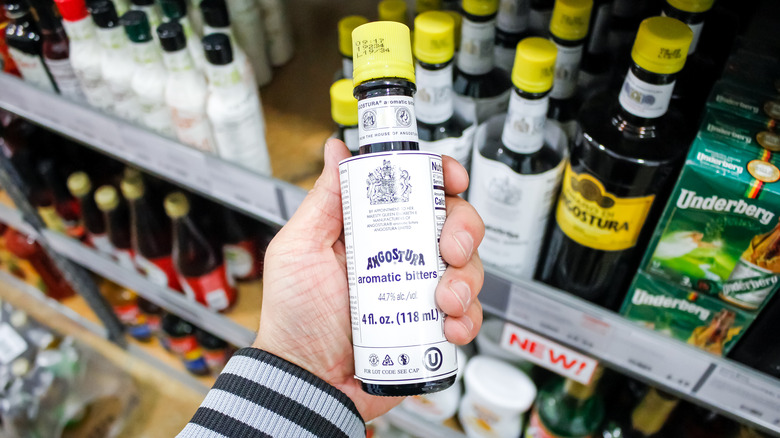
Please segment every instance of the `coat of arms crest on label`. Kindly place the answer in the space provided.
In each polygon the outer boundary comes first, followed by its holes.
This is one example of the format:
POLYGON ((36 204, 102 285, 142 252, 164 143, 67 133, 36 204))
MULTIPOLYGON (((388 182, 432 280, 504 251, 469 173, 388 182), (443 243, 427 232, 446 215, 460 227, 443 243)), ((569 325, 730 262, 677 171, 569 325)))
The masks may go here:
POLYGON ((410 183, 410 177, 408 171, 399 168, 391 163, 390 160, 383 160, 383 164, 368 175, 367 182, 367 196, 371 205, 388 204, 402 202, 408 202, 412 187, 410 183))

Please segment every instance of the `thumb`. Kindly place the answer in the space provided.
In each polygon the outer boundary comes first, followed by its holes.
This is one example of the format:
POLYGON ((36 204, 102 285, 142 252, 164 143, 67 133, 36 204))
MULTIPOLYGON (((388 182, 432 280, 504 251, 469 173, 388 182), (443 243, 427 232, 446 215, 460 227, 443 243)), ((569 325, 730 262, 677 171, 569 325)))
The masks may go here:
POLYGON ((350 157, 350 152, 342 141, 335 139, 329 139, 324 146, 324 167, 312 190, 308 194, 284 228, 297 238, 307 238, 318 242, 324 247, 331 247, 340 236, 343 228, 343 223, 341 197, 338 163, 342 160, 350 157))

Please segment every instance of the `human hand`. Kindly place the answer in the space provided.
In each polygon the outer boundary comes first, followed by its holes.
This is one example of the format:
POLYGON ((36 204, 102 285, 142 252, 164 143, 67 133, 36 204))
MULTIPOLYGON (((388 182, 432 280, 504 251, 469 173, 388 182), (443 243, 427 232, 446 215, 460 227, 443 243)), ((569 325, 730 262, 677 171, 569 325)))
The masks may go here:
MULTIPOLYGON (((338 163, 351 155, 342 141, 330 140, 325 145, 325 165, 321 175, 290 221, 279 231, 267 249, 265 258, 263 298, 259 332, 253 346, 283 358, 309 371, 345 393, 354 403, 366 422, 386 412, 401 402, 402 397, 380 397, 367 394, 355 378, 348 288, 338 163)), ((477 298, 484 279, 483 267, 476 250, 484 235, 484 225, 473 207, 457 195, 468 187, 468 174, 456 160, 445 156, 443 160, 445 184, 447 216, 440 239, 440 250, 443 258, 449 265, 435 291, 436 303, 445 314, 444 332, 450 342, 460 345, 470 342, 477 334, 482 322, 482 308, 477 298)))

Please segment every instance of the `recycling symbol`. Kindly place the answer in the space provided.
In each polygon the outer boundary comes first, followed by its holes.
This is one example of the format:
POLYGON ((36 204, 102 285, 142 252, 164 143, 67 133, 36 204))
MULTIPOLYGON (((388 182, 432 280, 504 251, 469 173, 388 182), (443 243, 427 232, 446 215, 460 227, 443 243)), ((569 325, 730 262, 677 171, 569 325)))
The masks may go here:
POLYGON ((393 366, 394 364, 394 363, 388 354, 387 354, 382 363, 383 366, 393 366))

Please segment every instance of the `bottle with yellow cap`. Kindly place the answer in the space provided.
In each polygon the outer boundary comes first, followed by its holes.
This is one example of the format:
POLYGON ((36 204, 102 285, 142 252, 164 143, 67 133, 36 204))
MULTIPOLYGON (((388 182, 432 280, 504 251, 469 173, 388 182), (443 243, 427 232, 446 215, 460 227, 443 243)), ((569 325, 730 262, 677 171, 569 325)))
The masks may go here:
POLYGON ((556 0, 550 24, 550 35, 552 40, 558 48, 558 56, 555 68, 555 80, 550 95, 549 117, 560 122, 569 136, 573 136, 576 132, 575 117, 581 103, 577 98, 577 81, 580 62, 582 58, 585 41, 587 36, 591 12, 593 7, 593 0, 556 0))
POLYGON ((355 28, 369 21, 364 17, 357 15, 352 15, 341 18, 338 23, 339 47, 339 51, 342 57, 342 70, 338 79, 345 78, 352 79, 353 69, 352 33, 355 28))
POLYGON ((409 29, 401 23, 381 21, 362 25, 353 31, 354 81, 358 110, 360 154, 339 163, 345 228, 344 235, 352 317, 355 375, 367 393, 386 396, 414 395, 439 391, 451 386, 455 380, 458 366, 455 346, 447 341, 443 329, 443 314, 435 304, 434 291, 447 266, 440 256, 438 241, 446 215, 442 160, 440 155, 419 150, 417 125, 414 106, 415 76, 409 29), (411 294, 417 297, 413 300, 391 300, 400 294, 411 294))
POLYGON ((496 31, 494 53, 494 60, 496 67, 510 73, 514 65, 514 61, 517 45, 520 41, 530 35, 529 21, 530 7, 530 0, 501 0, 499 6, 496 24, 496 31))
POLYGON ((678 404, 679 399, 652 387, 647 390, 645 395, 627 418, 607 421, 604 430, 604 438, 648 438, 666 436, 658 434, 663 428, 672 412, 678 404))
POLYGON ((547 248, 547 257, 540 270, 540 280, 611 309, 618 307, 637 268, 641 254, 664 205, 688 145, 679 134, 683 122, 674 111, 667 114, 675 82, 675 74, 683 68, 693 32, 683 23, 670 17, 653 17, 642 21, 632 51, 633 63, 617 96, 608 93, 594 97, 583 106, 578 117, 580 132, 570 141, 571 159, 565 170, 561 193, 556 211, 556 219, 547 248))
POLYGON ((403 24, 407 24, 407 4, 405 0, 381 0, 378 5, 378 17, 380 21, 391 21, 398 22, 403 24))
POLYGON ((98 251, 108 257, 113 257, 115 250, 108 237, 105 218, 102 212, 98 207, 95 201, 94 193, 92 183, 89 176, 84 172, 75 172, 68 177, 67 182, 68 191, 78 200, 83 221, 87 234, 87 242, 98 251))
POLYGON ((545 37, 549 37, 549 26, 551 19, 554 4, 554 0, 530 0, 530 6, 529 21, 531 32, 534 35, 545 37))
POLYGON ((610 27, 611 11, 613 0, 594 0, 587 37, 580 66, 578 78, 578 87, 584 100, 607 88, 609 83, 613 57, 608 45, 608 34, 610 27))
POLYGON ((420 150, 449 155, 457 160, 468 170, 470 161, 475 129, 473 125, 454 112, 454 106, 452 85, 454 45, 454 21, 447 13, 436 11, 422 13, 415 19, 414 50, 417 60, 415 71, 416 75, 417 91, 415 95, 415 104, 420 150))
POLYGON ((604 417, 604 403, 602 398, 596 391, 604 368, 597 368, 587 385, 568 379, 562 379, 552 382, 540 390, 525 433, 524 438, 588 438, 595 437, 604 417))
POLYGON ((475 146, 472 162, 469 200, 481 215, 486 226, 486 235, 480 247, 480 255, 484 263, 521 277, 533 278, 547 224, 563 172, 566 146, 565 142, 551 143, 550 136, 545 136, 545 124, 557 50, 555 44, 545 38, 531 37, 519 42, 512 76, 514 87, 501 137, 488 135, 484 144, 475 146))
POLYGON ((426 12, 433 11, 437 11, 442 9, 443 4, 443 0, 416 0, 415 5, 415 14, 419 15, 426 12))
POLYGON ((126 203, 119 193, 116 188, 110 185, 104 185, 97 189, 94 196, 97 206, 103 213, 109 240, 114 248, 113 257, 119 265, 127 269, 135 271, 136 267, 134 260, 134 253, 131 242, 130 219, 126 203))
POLYGON ((353 83, 351 79, 340 79, 333 84, 330 89, 331 109, 332 118, 337 125, 337 131, 335 137, 343 141, 352 153, 352 155, 357 155, 359 151, 358 130, 358 115, 357 100, 353 94, 353 83))
POLYGON ((214 311, 224 311, 230 308, 235 302, 237 298, 236 291, 228 279, 226 267, 222 250, 217 248, 214 244, 201 230, 190 214, 190 201, 183 192, 174 192, 164 198, 164 207, 173 224, 173 243, 172 256, 174 265, 179 277, 179 282, 187 297, 191 300, 196 301, 214 311))
POLYGON ((499 0, 463 0, 463 16, 460 51, 458 56, 454 75, 453 88, 455 92, 455 111, 470 122, 481 123, 492 116, 506 112, 511 91, 511 82, 506 71, 494 67, 494 52, 495 26, 499 0))

